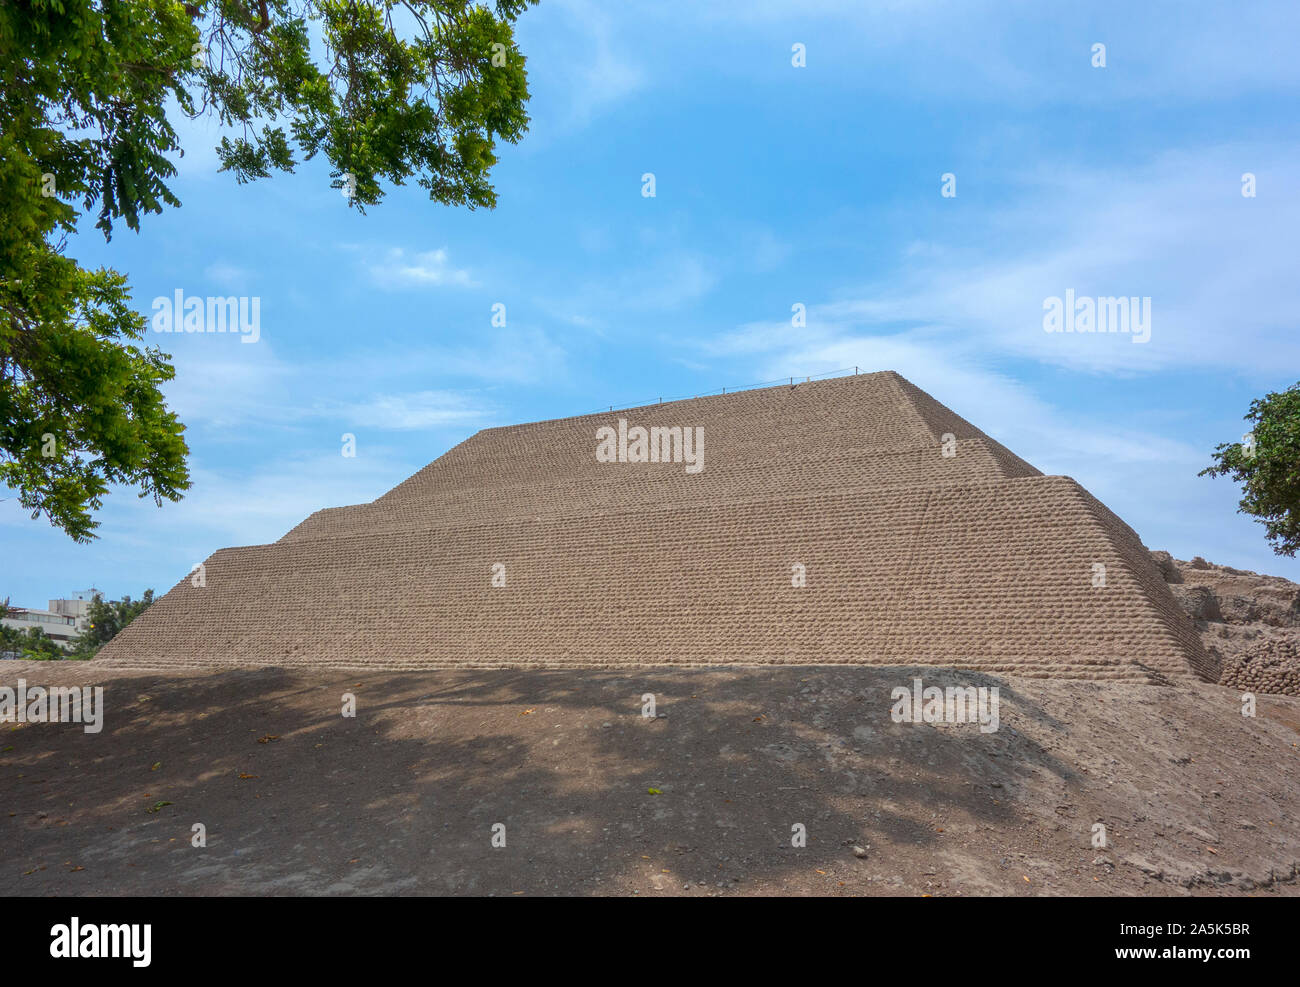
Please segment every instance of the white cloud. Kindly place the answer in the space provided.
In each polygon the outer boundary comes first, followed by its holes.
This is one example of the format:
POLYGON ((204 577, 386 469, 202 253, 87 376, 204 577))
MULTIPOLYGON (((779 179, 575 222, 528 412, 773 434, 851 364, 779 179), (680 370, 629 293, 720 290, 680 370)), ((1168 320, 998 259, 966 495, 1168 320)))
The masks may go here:
POLYGON ((809 306, 808 333, 888 332, 928 325, 938 338, 973 339, 986 351, 1079 370, 1140 374, 1172 367, 1210 367, 1249 374, 1270 373, 1280 364, 1300 365, 1300 340, 1294 332, 1294 315, 1300 296, 1293 270, 1295 230, 1300 227, 1300 201, 1282 191, 1300 182, 1294 147, 1223 147, 1167 155, 1140 168, 1102 172, 1044 170, 1019 178, 1020 206, 958 214, 947 226, 947 237, 909 243, 900 253, 898 269, 878 281, 845 290, 839 299, 809 306), (1043 301, 1069 289, 1077 295, 1151 297, 1152 321, 1150 342, 1137 344, 1129 334, 1052 334, 1043 330, 1043 301), (1240 195, 1242 172, 1260 175, 1259 196, 1253 199, 1240 195))
POLYGON ((377 257, 367 258, 363 263, 372 280, 381 287, 389 289, 404 287, 437 286, 476 287, 477 283, 467 270, 453 267, 449 262, 446 248, 412 253, 394 246, 377 257))
POLYGON ((214 262, 204 269, 204 277, 218 284, 228 287, 240 286, 247 282, 250 273, 246 270, 224 262, 214 262))
POLYGON ((380 395, 366 401, 341 407, 335 414, 340 421, 358 426, 388 429, 423 429, 453 425, 481 425, 486 419, 486 412, 455 392, 437 391, 422 391, 417 393, 380 395))

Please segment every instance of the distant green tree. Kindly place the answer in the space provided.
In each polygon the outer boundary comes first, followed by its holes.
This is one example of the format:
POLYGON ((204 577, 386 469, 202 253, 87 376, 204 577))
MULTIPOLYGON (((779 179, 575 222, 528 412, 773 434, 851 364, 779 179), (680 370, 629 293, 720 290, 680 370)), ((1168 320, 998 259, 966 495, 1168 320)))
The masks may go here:
MULTIPOLYGON (((20 633, 16 628, 11 628, 0 622, 0 652, 6 654, 18 651, 17 638, 20 633)), ((10 613, 9 598, 5 598, 0 604, 0 621, 10 613)))
POLYGON ((1244 487, 1238 511, 1252 516, 1264 524, 1267 538, 1276 554, 1293 558, 1300 547, 1300 386, 1299 382, 1284 391, 1271 393, 1253 401, 1245 418, 1253 426, 1241 442, 1220 444, 1213 454, 1215 464, 1201 471, 1199 475, 1229 475, 1244 487))
MULTIPOLYGON (((39 627, 21 629, 10 627, 0 624, 0 652, 16 654, 23 660, 41 660, 64 657, 65 653, 61 646, 51 638, 39 627)), ((9 605, 7 597, 0 605, 0 620, 14 611, 9 605)))
POLYGON ((0 625, 0 651, 17 654, 21 660, 47 660, 65 658, 69 655, 60 644, 50 637, 39 626, 22 630, 0 625))
POLYGON ((76 657, 91 658, 96 652, 149 607, 153 601, 153 589, 147 589, 139 601, 133 601, 128 594, 118 601, 105 601, 99 593, 94 596, 88 609, 89 627, 74 640, 73 647, 76 657))

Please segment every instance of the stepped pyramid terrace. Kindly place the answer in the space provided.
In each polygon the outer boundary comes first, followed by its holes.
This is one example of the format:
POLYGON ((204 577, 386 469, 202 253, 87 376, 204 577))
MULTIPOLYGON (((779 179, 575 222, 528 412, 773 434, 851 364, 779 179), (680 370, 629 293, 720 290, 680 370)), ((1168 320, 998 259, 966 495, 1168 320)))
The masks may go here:
POLYGON ((1071 478, 1045 475, 897 374, 881 371, 480 431, 372 502, 317 511, 272 544, 222 549, 205 561, 202 581, 187 576, 104 648, 100 660, 122 667, 295 666, 393 669, 808 664, 937 665, 1016 675, 1169 683, 1219 675, 1135 532, 1071 478))

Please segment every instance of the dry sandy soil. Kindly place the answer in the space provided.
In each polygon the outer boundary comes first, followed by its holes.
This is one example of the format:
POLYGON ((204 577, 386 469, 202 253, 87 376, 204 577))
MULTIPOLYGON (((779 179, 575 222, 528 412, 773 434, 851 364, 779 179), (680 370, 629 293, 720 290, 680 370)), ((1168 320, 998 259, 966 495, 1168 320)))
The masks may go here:
POLYGON ((1257 717, 1243 717, 1238 692, 1212 685, 1163 687, 1004 678, 926 668, 649 669, 631 673, 555 671, 308 674, 277 669, 135 676, 75 663, 4 663, 0 685, 103 684, 108 708, 103 733, 87 736, 77 724, 0 725, 0 885, 8 895, 228 894, 719 895, 1295 895, 1300 892, 1300 699, 1260 696, 1257 717), (968 684, 1000 687, 1001 728, 892 723, 890 692, 917 674, 929 685, 968 684), (654 692, 661 717, 643 719, 641 695, 654 692), (1091 846, 1093 823, 1106 825, 1108 848, 1091 846), (357 696, 356 718, 340 716, 345 691, 357 696), (207 847, 190 846, 194 823, 207 827, 207 847), (795 823, 807 826, 807 847, 790 846, 795 823), (495 823, 506 826, 506 847, 491 846, 495 823))

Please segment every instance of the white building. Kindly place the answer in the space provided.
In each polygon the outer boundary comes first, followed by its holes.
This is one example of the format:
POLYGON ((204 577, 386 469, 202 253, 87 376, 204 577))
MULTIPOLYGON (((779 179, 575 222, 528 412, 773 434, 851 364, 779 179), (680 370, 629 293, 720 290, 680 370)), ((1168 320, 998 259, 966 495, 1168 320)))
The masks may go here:
POLYGON ((92 587, 86 590, 75 591, 67 598, 49 601, 49 610, 56 614, 74 617, 75 625, 78 633, 84 632, 89 626, 89 608, 95 597, 102 595, 100 591, 92 587))
POLYGON ((68 598, 48 600, 48 609, 27 608, 10 606, 8 611, 0 621, 5 626, 24 631, 36 626, 63 647, 69 648, 73 639, 89 627, 89 606, 99 591, 93 588, 85 591, 76 591, 68 598))

